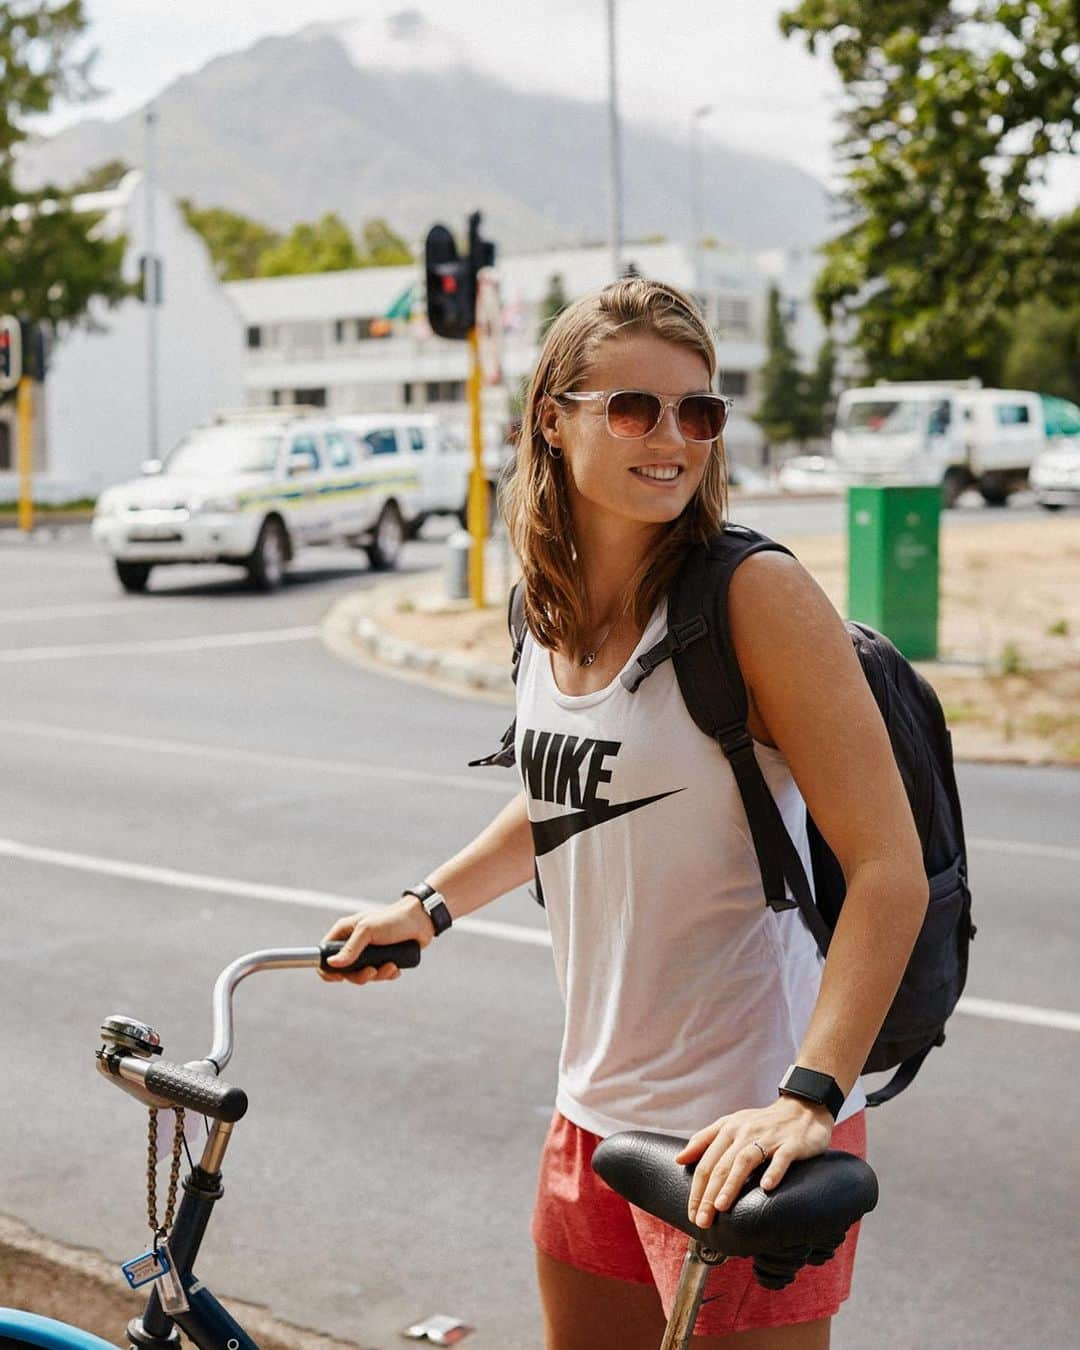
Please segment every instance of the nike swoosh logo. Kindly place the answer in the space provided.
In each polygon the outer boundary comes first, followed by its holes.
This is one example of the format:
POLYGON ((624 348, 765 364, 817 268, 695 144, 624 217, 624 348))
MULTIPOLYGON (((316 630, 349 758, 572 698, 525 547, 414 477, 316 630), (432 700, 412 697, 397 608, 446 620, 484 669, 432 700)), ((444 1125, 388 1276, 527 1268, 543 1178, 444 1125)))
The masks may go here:
POLYGON ((535 856, 539 857, 555 849, 577 834, 628 813, 642 808, 686 789, 678 789, 623 803, 613 804, 598 802, 591 807, 542 821, 531 822, 535 856))

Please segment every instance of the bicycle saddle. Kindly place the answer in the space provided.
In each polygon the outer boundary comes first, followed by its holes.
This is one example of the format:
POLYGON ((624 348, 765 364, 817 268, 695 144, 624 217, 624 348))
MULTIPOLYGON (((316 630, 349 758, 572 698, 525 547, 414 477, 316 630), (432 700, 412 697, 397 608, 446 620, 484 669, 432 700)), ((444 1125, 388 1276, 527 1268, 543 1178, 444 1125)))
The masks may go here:
POLYGON ((753 1257, 755 1278, 766 1288, 779 1289, 790 1283, 804 1263, 822 1265, 833 1256, 850 1226, 877 1205, 878 1179, 867 1163, 848 1153, 832 1149, 814 1158, 792 1163, 782 1182, 771 1194, 759 1188, 766 1164, 754 1171, 729 1211, 717 1214, 710 1228, 699 1228, 687 1216, 694 1167, 674 1162, 687 1140, 639 1131, 615 1133, 595 1148, 593 1169, 614 1190, 630 1202, 697 1240, 701 1247, 722 1257, 753 1257))

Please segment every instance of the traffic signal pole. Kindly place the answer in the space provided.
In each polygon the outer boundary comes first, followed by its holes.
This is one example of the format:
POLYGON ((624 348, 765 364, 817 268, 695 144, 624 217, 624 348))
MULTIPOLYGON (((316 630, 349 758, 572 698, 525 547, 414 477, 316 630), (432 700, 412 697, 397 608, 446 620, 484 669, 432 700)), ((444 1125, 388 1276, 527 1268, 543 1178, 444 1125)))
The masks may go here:
POLYGON ((29 534, 33 528, 32 482, 32 379, 24 374, 18 383, 17 402, 17 429, 19 490, 18 523, 19 529, 29 534))
POLYGON ((481 405, 482 376, 480 359, 478 329, 474 326, 469 333, 470 368, 468 385, 472 463, 469 484, 467 520, 472 542, 470 553, 469 580, 470 598, 475 608, 482 608, 485 603, 485 578, 484 574, 485 546, 488 530, 488 493, 483 461, 483 439, 481 405))

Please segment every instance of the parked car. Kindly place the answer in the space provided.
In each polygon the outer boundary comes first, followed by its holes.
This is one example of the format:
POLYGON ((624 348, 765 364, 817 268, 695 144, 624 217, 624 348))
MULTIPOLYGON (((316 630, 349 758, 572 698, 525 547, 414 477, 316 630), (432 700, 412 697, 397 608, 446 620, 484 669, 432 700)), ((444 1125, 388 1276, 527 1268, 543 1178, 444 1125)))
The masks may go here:
POLYGON ((983 389, 977 382, 885 383, 846 390, 840 395, 831 449, 842 467, 860 481, 896 479, 912 482, 942 482, 945 503, 952 506, 965 488, 976 487, 989 505, 1004 505, 1010 494, 1027 486, 1029 471, 1040 454, 1056 439, 1046 405, 1055 402, 1029 390, 983 389))
POLYGON ((1051 433, 1051 446, 1038 457, 1030 472, 1030 482, 1039 504, 1049 510, 1056 510, 1068 505, 1080 505, 1080 408, 1065 399, 1045 398, 1044 405, 1048 429, 1051 433))
POLYGON ((820 455, 801 455, 789 458, 782 463, 777 472, 777 484, 782 491, 793 493, 832 493, 845 490, 849 478, 834 458, 820 455))
MULTIPOLYGON (((441 422, 437 415, 426 413, 395 413, 391 414, 343 414, 337 421, 356 436, 365 459, 365 469, 384 483, 394 483, 395 499, 411 537, 431 515, 453 515, 464 522, 473 456, 463 428, 441 422)), ((495 487, 503 462, 503 446, 490 442, 485 444, 483 461, 490 503, 494 502, 495 487)))
POLYGON ((417 473, 371 473, 369 464, 370 446, 332 418, 260 411, 221 416, 185 436, 164 462, 146 462, 143 477, 107 489, 98 499, 92 526, 93 539, 113 558, 119 582, 129 592, 144 591, 154 567, 179 563, 232 563, 246 568, 255 587, 269 591, 282 583, 288 563, 301 547, 340 541, 365 549, 373 568, 394 568, 406 537, 406 517, 400 496, 419 482, 417 473))

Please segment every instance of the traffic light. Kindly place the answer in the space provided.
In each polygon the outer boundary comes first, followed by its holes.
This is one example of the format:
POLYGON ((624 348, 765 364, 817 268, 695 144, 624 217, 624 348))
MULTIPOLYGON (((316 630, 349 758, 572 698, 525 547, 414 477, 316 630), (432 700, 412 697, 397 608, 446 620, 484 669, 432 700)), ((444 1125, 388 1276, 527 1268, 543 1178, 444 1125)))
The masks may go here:
POLYGON ((44 325, 23 319, 21 323, 21 340, 22 374, 39 382, 44 382, 46 373, 47 351, 44 325))
POLYGON ((495 245, 481 238, 479 231, 481 216, 477 211, 468 218, 468 250, 464 257, 459 256, 453 234, 444 226, 436 224, 429 230, 425 246, 425 262, 428 320, 433 332, 444 338, 466 339, 475 325, 477 274, 482 267, 494 265, 495 245))
POLYGON ((22 376, 22 330, 19 320, 12 315, 0 316, 0 392, 8 392, 17 386, 22 376))

